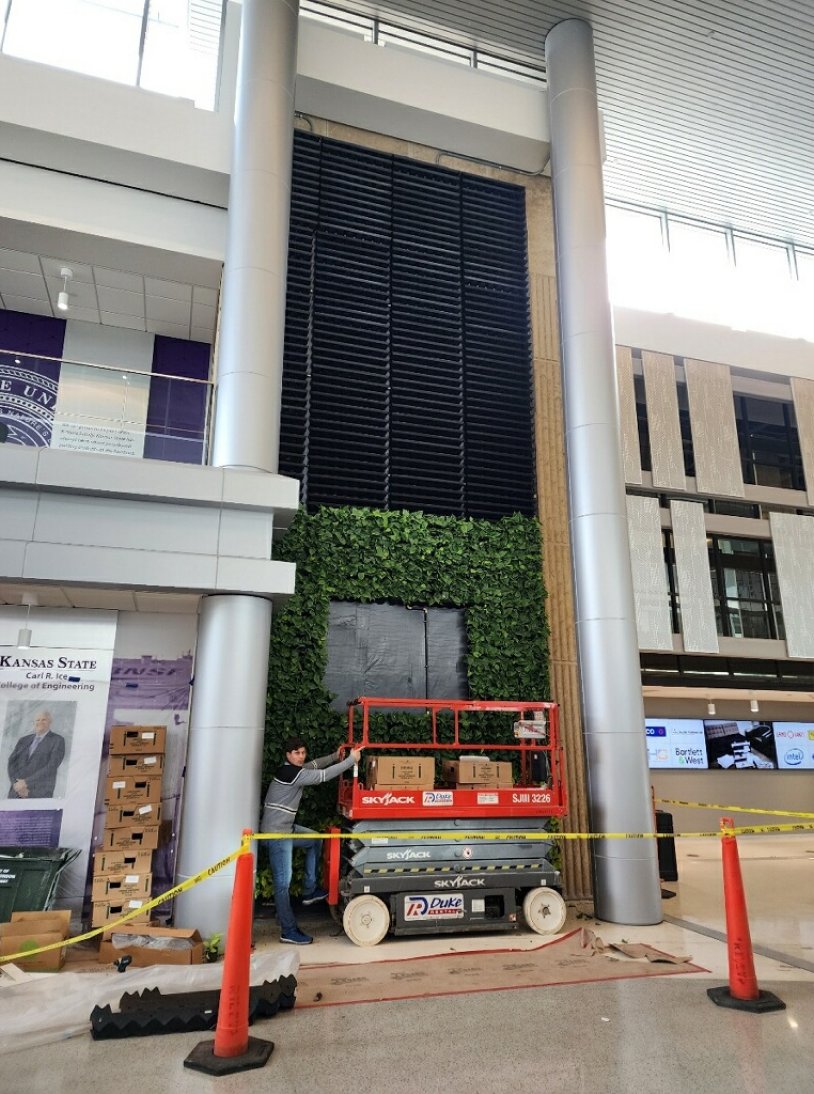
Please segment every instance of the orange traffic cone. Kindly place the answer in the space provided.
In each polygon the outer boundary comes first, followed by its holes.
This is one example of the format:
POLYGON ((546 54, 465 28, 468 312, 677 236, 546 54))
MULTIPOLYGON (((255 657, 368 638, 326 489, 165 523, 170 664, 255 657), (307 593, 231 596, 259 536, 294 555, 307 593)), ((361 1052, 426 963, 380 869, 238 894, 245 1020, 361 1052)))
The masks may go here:
MULTIPOLYGON (((250 962, 253 909, 254 877, 254 860, 250 851, 246 851, 237 857, 216 1030, 214 1041, 199 1042, 184 1061, 184 1066, 213 1075, 222 1075, 261 1067, 266 1064, 274 1048, 274 1042, 248 1037, 250 962)), ((244 831, 244 838, 252 834, 244 831)))
POLYGON ((759 989, 755 972, 752 946, 736 838, 729 830, 734 829, 734 821, 730 818, 721 818, 721 829, 723 833, 721 840, 729 975, 729 985, 708 989, 707 994, 716 1005, 760 1013, 785 1009, 785 1004, 773 993, 759 989))

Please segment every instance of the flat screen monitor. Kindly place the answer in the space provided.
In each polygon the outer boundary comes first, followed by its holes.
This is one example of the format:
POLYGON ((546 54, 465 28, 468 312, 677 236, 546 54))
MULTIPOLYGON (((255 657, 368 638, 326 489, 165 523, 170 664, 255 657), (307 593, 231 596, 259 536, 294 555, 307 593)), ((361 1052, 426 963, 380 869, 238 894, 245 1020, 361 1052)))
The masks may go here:
POLYGON ((778 768, 788 770, 814 768, 814 723, 784 722, 773 722, 775 750, 778 768))
POLYGON ((696 719, 646 718, 645 725, 649 768, 654 769, 706 769, 708 764, 703 721, 696 719))
POLYGON ((765 721, 756 721, 718 719, 703 721, 709 768, 723 770, 758 769, 777 769, 778 763, 773 724, 765 721))

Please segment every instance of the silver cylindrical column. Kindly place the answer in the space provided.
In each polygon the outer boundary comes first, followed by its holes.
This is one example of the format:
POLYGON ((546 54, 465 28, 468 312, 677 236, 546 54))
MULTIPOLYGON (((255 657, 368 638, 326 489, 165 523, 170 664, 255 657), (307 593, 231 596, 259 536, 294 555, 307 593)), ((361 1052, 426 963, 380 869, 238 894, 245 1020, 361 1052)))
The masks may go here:
MULTIPOLYGON (((212 465, 277 473, 278 468, 281 384, 285 327, 285 303, 297 47, 298 0, 243 0, 226 260, 224 272, 212 465)), ((249 596, 214 596, 203 599, 200 618, 177 877, 180 883, 237 847, 243 828, 258 825, 272 604, 249 596)), ((176 899, 176 922, 209 934, 226 930, 234 869, 233 865, 176 899)))
MULTIPOLYGON (((257 830, 267 684, 271 601, 248 596, 209 596, 202 601, 199 629, 176 883, 181 883, 237 848, 244 828, 257 830)), ((180 926, 196 927, 205 936, 224 932, 227 926, 235 863, 175 899, 175 923, 180 926)))
POLYGON ((278 468, 281 386, 285 321, 286 280, 293 143, 294 103, 297 56, 298 0, 243 0, 234 141, 229 194, 229 225, 219 335, 218 376, 212 462, 217 466, 244 467, 276 472, 278 468))
MULTIPOLYGON (((650 833, 654 829, 644 731, 644 717, 618 418, 612 321, 607 285, 604 203, 593 42, 590 25, 581 20, 566 20, 549 31, 545 45, 548 84, 570 514, 576 593, 576 617, 592 829, 599 832, 650 833)), ((653 839, 597 841, 594 847, 595 908, 598 918, 624 924, 658 923, 662 918, 656 847, 653 839)))

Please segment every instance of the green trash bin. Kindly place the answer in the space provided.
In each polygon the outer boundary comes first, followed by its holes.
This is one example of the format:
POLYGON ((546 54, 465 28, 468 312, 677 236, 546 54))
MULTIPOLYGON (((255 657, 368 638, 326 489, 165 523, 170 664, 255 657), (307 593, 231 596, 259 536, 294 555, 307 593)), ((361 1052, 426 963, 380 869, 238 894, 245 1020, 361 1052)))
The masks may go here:
POLYGON ((59 873, 80 854, 79 849, 34 847, 0 847, 0 922, 8 921, 14 911, 46 911, 54 897, 59 873))

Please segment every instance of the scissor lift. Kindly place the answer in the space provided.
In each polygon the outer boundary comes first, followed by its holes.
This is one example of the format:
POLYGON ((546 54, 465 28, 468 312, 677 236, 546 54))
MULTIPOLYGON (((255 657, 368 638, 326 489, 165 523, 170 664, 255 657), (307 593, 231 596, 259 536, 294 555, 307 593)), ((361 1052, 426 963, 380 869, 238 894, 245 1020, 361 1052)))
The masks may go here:
POLYGON ((339 780, 339 803, 344 839, 328 841, 328 901, 352 942, 362 946, 376 945, 388 934, 514 931, 523 920, 538 934, 556 933, 566 920, 559 872, 548 859, 554 842, 549 834, 550 818, 564 816, 567 806, 557 707, 554 703, 380 698, 362 697, 348 704, 348 748, 364 746, 366 754, 391 751, 462 757, 486 752, 517 763, 519 778, 514 786, 473 788, 452 787, 367 789, 356 770, 339 780), (421 712, 430 716, 430 740, 421 743, 371 740, 371 712, 421 712), (513 740, 488 743, 467 741, 462 717, 491 713, 514 716, 513 740))

